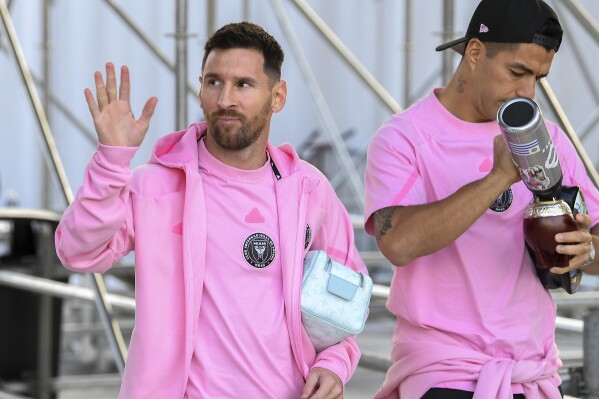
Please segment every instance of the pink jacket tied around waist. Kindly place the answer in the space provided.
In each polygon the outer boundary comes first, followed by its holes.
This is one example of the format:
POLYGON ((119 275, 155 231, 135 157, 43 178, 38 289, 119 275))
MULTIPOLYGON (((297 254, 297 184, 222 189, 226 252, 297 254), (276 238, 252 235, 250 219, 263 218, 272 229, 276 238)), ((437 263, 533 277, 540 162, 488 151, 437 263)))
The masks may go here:
MULTIPOLYGON (((399 354, 403 353, 402 359, 395 362, 389 370, 382 386, 375 396, 376 399, 400 399, 398 386, 402 384, 402 392, 408 392, 407 397, 401 399, 420 398, 431 387, 440 382, 447 381, 443 373, 451 370, 454 374, 458 367, 462 373, 471 375, 473 381, 477 381, 474 395, 474 399, 512 399, 512 393, 511 383, 522 384, 526 399, 561 399, 561 395, 552 380, 558 369, 549 361, 542 360, 538 361, 495 358, 479 352, 451 346, 426 343, 426 348, 420 349, 420 342, 413 345, 405 344, 401 346, 395 345, 392 356, 395 361, 399 354), (426 373, 434 373, 440 377, 438 382, 431 382, 426 373), (463 365, 465 359, 470 365, 463 365)), ((545 358, 552 359, 557 356, 556 347, 551 347, 545 358)))

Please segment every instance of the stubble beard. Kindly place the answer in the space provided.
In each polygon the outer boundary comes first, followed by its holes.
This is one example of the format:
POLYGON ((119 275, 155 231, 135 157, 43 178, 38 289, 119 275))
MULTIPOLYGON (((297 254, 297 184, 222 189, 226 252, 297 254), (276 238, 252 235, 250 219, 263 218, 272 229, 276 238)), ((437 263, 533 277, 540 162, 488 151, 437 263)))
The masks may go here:
POLYGON ((257 141, 260 137, 269 119, 271 111, 271 101, 270 97, 259 112, 249 120, 243 115, 235 111, 229 110, 219 111, 213 114, 211 118, 206 118, 208 122, 208 128, 215 143, 222 148, 231 151, 240 151, 246 149, 257 141), (223 128, 216 123, 218 117, 227 116, 238 118, 241 122, 241 126, 237 128, 233 127, 229 127, 223 128))

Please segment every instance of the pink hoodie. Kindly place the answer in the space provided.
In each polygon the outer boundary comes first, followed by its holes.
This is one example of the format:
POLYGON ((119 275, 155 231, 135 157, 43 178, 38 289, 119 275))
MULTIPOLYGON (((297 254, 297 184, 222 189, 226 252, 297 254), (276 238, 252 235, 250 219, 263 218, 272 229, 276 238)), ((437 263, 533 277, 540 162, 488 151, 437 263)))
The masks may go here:
MULTIPOLYGON (((206 124, 199 123, 190 125, 188 130, 173 133, 162 138, 156 143, 150 161, 131 172, 128 166, 137 148, 99 146, 86 170, 83 186, 78 191, 75 200, 65 212, 56 232, 56 246, 58 255, 65 266, 78 272, 104 272, 129 252, 135 250, 136 300, 136 325, 132 336, 119 398, 183 398, 197 332, 196 317, 201 306, 206 232, 203 187, 198 168, 197 140, 206 133, 206 124)), ((305 378, 312 367, 323 367, 333 371, 346 383, 355 371, 360 355, 354 336, 317 354, 310 342, 301 323, 300 300, 303 256, 310 249, 325 249, 334 259, 363 272, 367 271, 354 245, 353 229, 347 212, 325 177, 314 167, 299 158, 290 145, 275 147, 269 143, 268 150, 282 177, 276 184, 285 295, 286 318, 296 364, 305 378), (312 245, 304 249, 306 224, 311 225, 312 245)))

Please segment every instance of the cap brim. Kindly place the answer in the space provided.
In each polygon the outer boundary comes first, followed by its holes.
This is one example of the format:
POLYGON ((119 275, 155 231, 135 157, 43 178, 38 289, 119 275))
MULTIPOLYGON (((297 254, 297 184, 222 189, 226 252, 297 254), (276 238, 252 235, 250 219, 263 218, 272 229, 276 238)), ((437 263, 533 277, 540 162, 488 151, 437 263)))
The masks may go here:
POLYGON ((463 38, 456 39, 452 41, 445 43, 436 47, 435 51, 442 51, 451 48, 455 51, 461 54, 463 54, 464 53, 465 45, 469 38, 465 37, 461 37, 463 38))

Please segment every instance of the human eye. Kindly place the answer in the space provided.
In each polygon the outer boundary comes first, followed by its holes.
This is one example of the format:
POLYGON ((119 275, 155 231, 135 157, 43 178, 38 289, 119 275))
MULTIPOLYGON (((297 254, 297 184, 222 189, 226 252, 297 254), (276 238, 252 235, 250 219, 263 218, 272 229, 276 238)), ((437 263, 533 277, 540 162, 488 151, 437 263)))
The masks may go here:
POLYGON ((519 78, 523 77, 525 75, 523 74, 525 73, 514 70, 510 70, 511 73, 514 77, 519 78))
POLYGON ((245 81, 242 81, 238 82, 237 86, 240 88, 246 88, 251 86, 249 82, 245 81))
POLYGON ((221 82, 217 79, 213 78, 210 78, 206 80, 206 83, 210 86, 219 86, 221 82))

